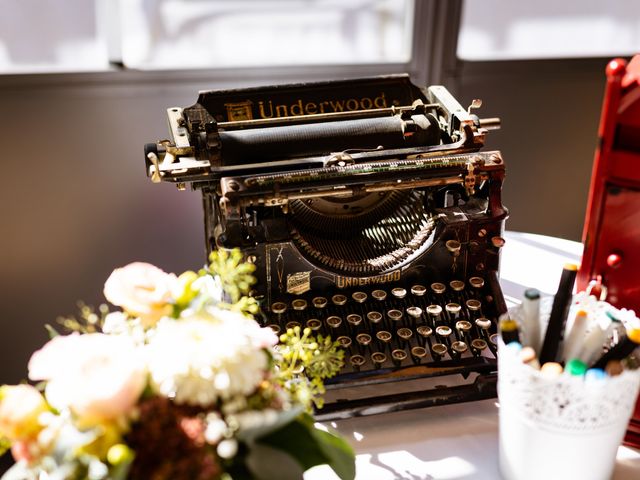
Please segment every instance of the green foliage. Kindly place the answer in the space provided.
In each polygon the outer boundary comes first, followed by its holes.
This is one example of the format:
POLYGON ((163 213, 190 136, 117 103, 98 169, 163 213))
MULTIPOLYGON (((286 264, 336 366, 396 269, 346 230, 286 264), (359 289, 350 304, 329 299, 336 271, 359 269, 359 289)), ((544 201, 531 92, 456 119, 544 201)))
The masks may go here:
MULTIPOLYGON (((78 303, 79 314, 78 318, 73 316, 65 317, 58 317, 57 322, 68 332, 78 332, 84 334, 101 332, 105 318, 109 312, 109 307, 105 304, 101 304, 96 312, 94 308, 85 304, 81 300, 78 303)), ((55 336, 57 333, 53 327, 46 325, 50 336, 55 336)))
POLYGON ((323 395, 325 391, 323 380, 337 374, 344 364, 344 352, 337 342, 333 342, 330 337, 317 336, 317 339, 312 336, 309 328, 294 327, 281 335, 278 349, 280 356, 276 358, 277 370, 277 379, 286 389, 290 391, 296 400, 305 406, 308 411, 312 411, 313 407, 321 408, 323 404, 323 395))
POLYGON ((11 442, 5 437, 0 436, 0 456, 4 455, 11 447, 11 442))
POLYGON ((209 263, 208 271, 211 275, 219 277, 224 291, 229 297, 232 304, 236 304, 241 301, 242 296, 248 294, 252 285, 256 282, 253 274, 256 266, 251 263, 243 261, 243 257, 241 251, 237 249, 230 250, 220 249, 212 252, 209 257, 210 265, 209 263))
POLYGON ((323 464, 328 464, 342 480, 353 480, 355 476, 355 455, 349 444, 339 436, 329 432, 315 428, 313 418, 308 414, 301 414, 296 420, 287 424, 280 429, 260 439, 258 442, 283 451, 294 457, 304 470, 323 464))

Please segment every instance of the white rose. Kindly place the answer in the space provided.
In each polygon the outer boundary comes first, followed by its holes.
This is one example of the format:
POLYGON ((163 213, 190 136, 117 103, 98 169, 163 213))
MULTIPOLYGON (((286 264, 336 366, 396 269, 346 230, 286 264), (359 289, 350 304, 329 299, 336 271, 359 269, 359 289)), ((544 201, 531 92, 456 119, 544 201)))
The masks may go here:
POLYGON ((150 264, 140 262, 136 262, 114 270, 106 282, 104 288, 104 294, 106 299, 113 304, 121 307, 131 315, 140 317, 144 326, 149 327, 154 325, 161 317, 171 314, 173 297, 172 292, 176 290, 177 278, 174 274, 169 274, 150 264))
POLYGON ((139 353, 131 339, 124 336, 97 334, 73 335, 55 337, 40 350, 34 353, 29 362, 29 378, 34 381, 43 380, 48 381, 45 393, 50 404, 59 410, 70 409, 82 423, 89 425, 118 419, 130 413, 146 385, 146 372, 139 353))

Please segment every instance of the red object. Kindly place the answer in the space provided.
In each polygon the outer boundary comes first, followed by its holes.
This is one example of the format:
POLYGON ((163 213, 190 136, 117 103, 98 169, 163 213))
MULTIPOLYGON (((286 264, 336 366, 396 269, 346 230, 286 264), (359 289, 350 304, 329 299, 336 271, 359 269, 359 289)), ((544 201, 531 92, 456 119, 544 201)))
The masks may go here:
MULTIPOLYGON (((621 59, 613 59, 606 68, 607 80, 599 128, 599 142, 595 155, 583 235, 584 249, 582 263, 577 279, 578 290, 584 290, 592 280, 600 278, 602 283, 608 290, 607 301, 618 307, 630 308, 640 315, 640 55, 636 55, 629 63, 621 59)), ((639 401, 625 438, 627 444, 640 448, 640 405, 639 401)))

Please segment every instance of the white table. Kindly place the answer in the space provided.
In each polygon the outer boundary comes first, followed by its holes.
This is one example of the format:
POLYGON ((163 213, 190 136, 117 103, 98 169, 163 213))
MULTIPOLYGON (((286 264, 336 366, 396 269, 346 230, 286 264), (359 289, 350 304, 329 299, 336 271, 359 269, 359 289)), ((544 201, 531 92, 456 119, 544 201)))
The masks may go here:
MULTIPOLYGON (((414 480, 451 479, 496 480, 500 478, 498 467, 498 399, 487 400, 336 421, 326 425, 335 428, 351 442, 357 454, 357 480, 414 480)), ((577 242, 531 234, 507 232, 501 260, 501 283, 508 305, 518 304, 525 288, 534 287, 545 293, 554 294, 558 284, 563 264, 569 262, 579 263, 583 246, 577 242)), ((620 446, 613 480, 640 479, 640 450, 620 446)), ((328 480, 337 478, 328 467, 322 466, 311 470, 304 475, 306 480, 328 480)))

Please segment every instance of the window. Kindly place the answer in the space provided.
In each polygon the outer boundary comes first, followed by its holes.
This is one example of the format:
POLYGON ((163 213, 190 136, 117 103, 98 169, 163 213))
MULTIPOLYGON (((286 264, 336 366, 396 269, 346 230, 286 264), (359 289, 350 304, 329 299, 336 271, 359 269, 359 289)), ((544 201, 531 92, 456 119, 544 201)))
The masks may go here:
POLYGON ((538 0, 530 2, 495 0, 466 0, 463 7, 457 52, 459 58, 466 60, 499 60, 592 57, 609 57, 640 52, 640 2, 636 0, 538 0))

